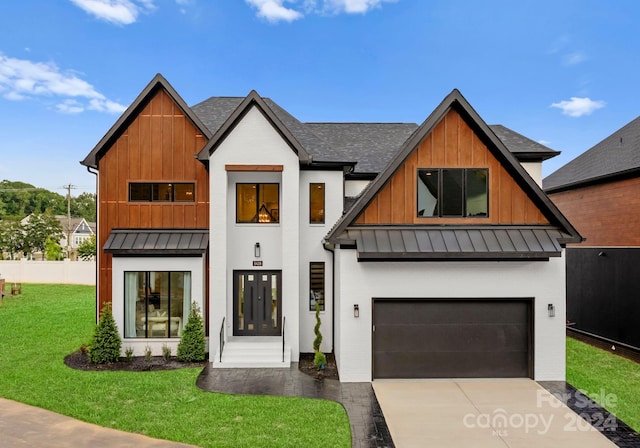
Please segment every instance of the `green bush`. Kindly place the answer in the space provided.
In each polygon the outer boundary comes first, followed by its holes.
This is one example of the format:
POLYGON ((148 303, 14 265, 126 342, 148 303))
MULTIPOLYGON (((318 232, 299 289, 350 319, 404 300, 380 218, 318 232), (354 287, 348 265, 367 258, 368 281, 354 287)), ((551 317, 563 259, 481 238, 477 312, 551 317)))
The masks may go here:
POLYGON ((130 363, 133 359, 133 355, 134 351, 132 347, 131 348, 130 346, 125 349, 125 357, 126 361, 130 363))
POLYGON ((204 361, 206 357, 205 336, 203 321, 197 304, 194 300, 187 323, 182 333, 181 339, 177 349, 177 359, 184 362, 197 362, 204 361))
POLYGON ((326 357, 320 349, 323 337, 320 331, 321 322, 320 315, 320 306, 317 300, 315 305, 316 309, 315 315, 316 319, 316 324, 314 327, 314 332, 316 336, 313 343, 314 351, 315 352, 314 359, 314 366, 319 369, 323 369, 326 364, 326 357))
POLYGON ((118 332, 117 327, 112 314, 110 304, 107 304, 103 309, 98 323, 95 328, 93 336, 88 350, 89 357, 92 363, 101 364, 119 361, 122 342, 118 332))
POLYGON ((171 357, 171 347, 169 347, 165 342, 162 347, 162 357, 164 361, 168 361, 171 357))

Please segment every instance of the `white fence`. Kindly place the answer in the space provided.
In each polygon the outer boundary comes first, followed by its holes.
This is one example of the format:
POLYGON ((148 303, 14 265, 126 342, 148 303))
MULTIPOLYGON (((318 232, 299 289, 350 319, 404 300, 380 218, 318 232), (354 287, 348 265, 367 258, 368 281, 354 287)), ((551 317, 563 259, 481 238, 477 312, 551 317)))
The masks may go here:
POLYGON ((23 259, 14 261, 6 260, 0 260, 0 277, 6 280, 7 284, 16 282, 23 283, 46 283, 67 284, 96 285, 96 265, 95 261, 35 261, 23 259))

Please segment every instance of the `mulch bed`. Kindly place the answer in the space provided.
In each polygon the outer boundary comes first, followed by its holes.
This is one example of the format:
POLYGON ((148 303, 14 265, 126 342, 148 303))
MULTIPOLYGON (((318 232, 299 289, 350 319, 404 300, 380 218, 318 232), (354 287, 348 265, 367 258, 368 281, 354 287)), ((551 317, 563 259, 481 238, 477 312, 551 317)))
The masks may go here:
MULTIPOLYGON (((178 361, 177 358, 173 357, 166 361, 160 356, 155 356, 148 360, 143 356, 132 357, 129 362, 122 356, 118 362, 102 364, 95 364, 91 362, 87 354, 81 351, 77 351, 65 357, 63 362, 69 367, 77 370, 92 371, 125 371, 140 372, 149 371, 170 370, 183 368, 204 367, 208 361, 196 363, 186 363, 178 361)), ((324 369, 319 370, 314 366, 313 361, 314 355, 311 353, 301 353, 298 367, 300 371, 316 379, 330 379, 339 380, 339 374, 333 353, 326 353, 327 363, 324 369)))
POLYGON ((327 363, 324 370, 319 370, 313 365, 314 353, 300 353, 299 365, 298 366, 300 371, 308 375, 317 379, 330 379, 339 380, 339 375, 334 355, 333 353, 326 353, 327 363))
POLYGON ((65 357, 64 362, 68 367, 78 370, 91 371, 128 371, 139 372, 148 371, 171 370, 183 368, 198 367, 204 367, 208 361, 196 363, 179 362, 177 358, 173 357, 166 361, 160 356, 155 356, 148 360, 143 356, 132 357, 131 361, 128 361, 122 356, 118 362, 102 364, 95 364, 90 361, 87 354, 81 351, 77 351, 65 357))

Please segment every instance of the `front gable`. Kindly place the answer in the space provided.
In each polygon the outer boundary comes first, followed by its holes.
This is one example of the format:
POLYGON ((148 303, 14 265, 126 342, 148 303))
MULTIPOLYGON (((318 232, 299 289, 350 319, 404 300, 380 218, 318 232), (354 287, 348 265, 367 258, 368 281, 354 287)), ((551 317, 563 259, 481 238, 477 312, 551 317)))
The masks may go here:
POLYGON ((483 141, 456 110, 451 108, 430 132, 425 136, 373 197, 353 223, 359 225, 382 224, 463 224, 549 224, 549 220, 534 203, 483 141), (433 169, 446 168, 479 168, 488 170, 488 215, 480 217, 429 217, 419 216, 418 196, 418 170, 429 168, 433 169))
POLYGON ((356 202, 337 223, 325 239, 326 244, 357 248, 359 259, 516 259, 543 259, 561 254, 561 245, 582 240, 581 236, 549 199, 513 155, 458 91, 454 90, 407 140, 390 164, 364 191, 356 202), (454 213, 444 209, 447 197, 454 198, 457 203, 454 213), (458 178, 446 188, 443 179, 436 182, 426 180, 429 175, 442 179, 458 178), (471 188, 474 176, 486 179, 471 188))

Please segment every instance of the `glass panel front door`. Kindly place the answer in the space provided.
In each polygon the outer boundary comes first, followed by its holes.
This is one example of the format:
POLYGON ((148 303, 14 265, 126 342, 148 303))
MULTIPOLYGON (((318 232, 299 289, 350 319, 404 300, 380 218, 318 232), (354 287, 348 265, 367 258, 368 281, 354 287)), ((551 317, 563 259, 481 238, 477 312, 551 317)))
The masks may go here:
POLYGON ((234 271, 234 335, 257 336, 272 336, 281 334, 281 271, 234 271))

